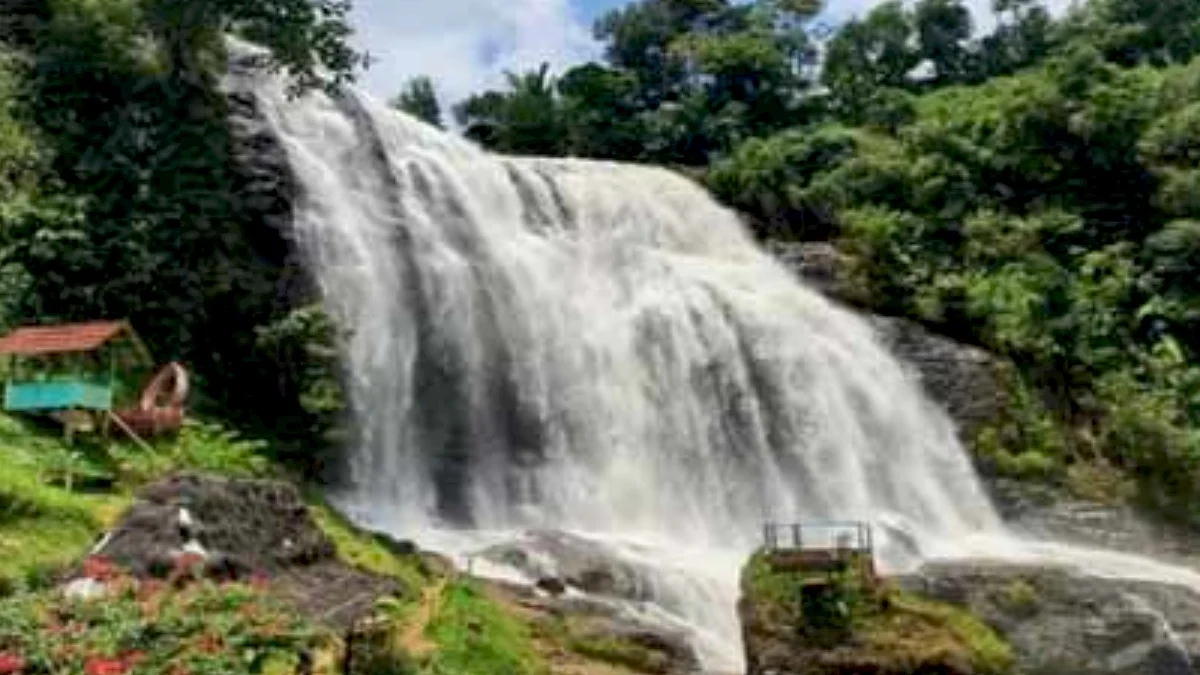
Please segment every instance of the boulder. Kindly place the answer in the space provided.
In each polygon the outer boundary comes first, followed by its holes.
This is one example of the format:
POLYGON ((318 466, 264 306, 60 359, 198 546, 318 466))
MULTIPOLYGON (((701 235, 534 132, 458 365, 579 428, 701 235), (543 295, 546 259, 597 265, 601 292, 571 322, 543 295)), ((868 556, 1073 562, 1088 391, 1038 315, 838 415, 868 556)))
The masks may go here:
POLYGON ((67 588, 94 593, 94 585, 80 580, 89 578, 88 568, 114 564, 140 578, 163 578, 178 572, 180 564, 197 565, 209 579, 268 582, 281 596, 290 600, 304 616, 342 630, 372 612, 376 599, 401 592, 399 582, 342 564, 334 545, 317 524, 293 484, 278 481, 233 479, 216 476, 185 474, 168 478, 142 489, 135 502, 113 530, 104 535, 67 588))
POLYGON ((622 557, 617 551, 601 542, 563 532, 549 531, 532 531, 520 539, 491 547, 479 554, 484 559, 516 569, 531 579, 556 579, 565 585, 590 594, 637 601, 656 600, 654 576, 657 572, 652 566, 641 566, 622 557))
POLYGON ((311 518, 295 487, 288 483, 273 481, 236 480, 213 476, 178 475, 143 488, 132 507, 120 522, 93 551, 140 575, 153 575, 180 553, 190 553, 235 570, 234 576, 245 576, 257 571, 266 573, 333 560, 337 557, 334 545, 311 518))
POLYGON ((492 598, 508 607, 535 627, 552 625, 559 640, 592 659, 602 661, 613 658, 614 664, 632 667, 637 671, 662 675, 691 675, 701 672, 700 661, 685 632, 651 624, 633 615, 621 604, 583 596, 546 596, 525 585, 495 581, 484 582, 492 598))
POLYGON ((1165 584, 1090 577, 1072 568, 1022 565, 980 561, 972 563, 939 563, 926 565, 919 573, 901 580, 902 585, 921 594, 966 608, 1002 634, 1012 647, 1019 671, 1033 675, 1186 675, 1193 672, 1192 664, 1200 655, 1200 595, 1188 588, 1165 584))
POLYGON ((779 559, 768 552, 759 552, 744 568, 738 610, 742 625, 748 675, 998 675, 1011 672, 1012 656, 1010 649, 992 630, 962 609, 902 591, 877 585, 865 578, 847 577, 797 569, 793 558, 779 559))

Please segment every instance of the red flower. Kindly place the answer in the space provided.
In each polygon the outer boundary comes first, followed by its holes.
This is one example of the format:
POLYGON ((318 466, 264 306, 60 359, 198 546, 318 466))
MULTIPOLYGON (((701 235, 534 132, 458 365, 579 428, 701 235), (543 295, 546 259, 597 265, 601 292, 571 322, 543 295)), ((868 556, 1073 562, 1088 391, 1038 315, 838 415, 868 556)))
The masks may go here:
POLYGON ((115 579, 118 575, 118 570, 114 563, 110 560, 101 556, 93 556, 86 558, 83 564, 83 572, 85 576, 94 580, 103 582, 115 579))
POLYGON ((250 585, 257 590, 264 590, 270 585, 270 578, 268 574, 262 570, 258 570, 253 573, 250 578, 250 585))
POLYGON ((0 675, 10 675, 22 672, 26 665, 25 661, 21 656, 14 654, 0 652, 0 675))
POLYGON ((106 658, 90 657, 85 661, 84 670, 86 675, 123 675, 131 670, 131 666, 121 659, 112 659, 106 658))

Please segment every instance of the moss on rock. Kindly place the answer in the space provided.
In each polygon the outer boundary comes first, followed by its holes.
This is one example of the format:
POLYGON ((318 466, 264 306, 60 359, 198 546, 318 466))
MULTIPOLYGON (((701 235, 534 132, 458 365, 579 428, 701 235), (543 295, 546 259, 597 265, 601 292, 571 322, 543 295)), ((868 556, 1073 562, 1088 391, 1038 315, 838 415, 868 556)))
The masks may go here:
POLYGON ((777 568, 769 555, 761 553, 753 557, 743 572, 743 596, 739 606, 746 646, 749 675, 777 672, 793 675, 855 674, 900 675, 939 673, 947 675, 1002 675, 1011 671, 1014 657, 1008 644, 987 625, 963 609, 882 585, 875 586, 849 575, 811 575, 777 568))

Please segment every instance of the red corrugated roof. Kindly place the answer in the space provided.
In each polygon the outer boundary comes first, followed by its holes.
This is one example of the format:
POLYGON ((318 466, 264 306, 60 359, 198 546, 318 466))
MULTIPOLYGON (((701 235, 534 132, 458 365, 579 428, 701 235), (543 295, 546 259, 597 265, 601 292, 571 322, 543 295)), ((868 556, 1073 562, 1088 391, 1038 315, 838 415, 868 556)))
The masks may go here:
POLYGON ((127 328, 126 322, 97 322, 48 326, 23 327, 0 339, 0 354, 32 355, 91 351, 99 348, 127 328))

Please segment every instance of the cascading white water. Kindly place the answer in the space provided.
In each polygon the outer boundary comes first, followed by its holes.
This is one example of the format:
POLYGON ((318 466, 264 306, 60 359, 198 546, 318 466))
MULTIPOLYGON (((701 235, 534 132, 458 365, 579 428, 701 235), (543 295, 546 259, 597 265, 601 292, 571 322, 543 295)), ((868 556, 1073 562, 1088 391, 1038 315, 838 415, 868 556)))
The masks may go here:
POLYGON ((614 554, 657 569, 655 584, 661 612, 695 629, 697 645, 713 670, 735 670, 741 662, 734 605, 738 565, 759 542, 763 520, 856 519, 884 525, 883 562, 900 569, 927 557, 1001 550, 1036 556, 1007 538, 945 416, 925 399, 914 379, 887 353, 866 323, 807 289, 756 246, 738 219, 687 180, 663 170, 606 163, 498 158, 354 93, 288 100, 278 79, 255 71, 243 73, 274 136, 281 140, 300 189, 295 216, 298 237, 334 318, 349 331, 352 402, 360 434, 343 503, 362 518, 407 537, 422 531, 434 542, 488 542, 538 528, 571 531, 611 545, 614 554))

